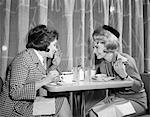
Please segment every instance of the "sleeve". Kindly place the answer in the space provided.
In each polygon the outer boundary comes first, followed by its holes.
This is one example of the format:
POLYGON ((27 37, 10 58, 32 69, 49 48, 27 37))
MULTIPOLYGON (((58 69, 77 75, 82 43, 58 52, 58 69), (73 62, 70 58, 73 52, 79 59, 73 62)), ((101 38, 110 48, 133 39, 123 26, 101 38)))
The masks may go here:
POLYGON ((135 60, 131 57, 132 58, 128 58, 128 60, 125 65, 126 65, 126 71, 129 76, 134 79, 134 82, 132 87, 131 88, 133 91, 138 92, 144 87, 143 83, 141 79, 140 75, 136 66, 136 64, 135 60))
POLYGON ((103 67, 104 63, 103 65, 104 59, 97 59, 96 54, 95 56, 95 64, 96 74, 100 74, 101 72, 100 67, 100 65, 102 69, 103 67))
POLYGON ((29 76, 28 77, 29 69, 27 65, 27 63, 25 59, 26 58, 21 57, 17 57, 19 58, 16 58, 12 64, 11 74, 10 83, 10 97, 11 95, 12 99, 17 100, 30 100, 35 99, 36 95, 35 84, 35 82, 29 83, 25 83, 26 80, 29 76))
POLYGON ((60 75, 61 73, 60 69, 59 71, 59 66, 53 64, 52 61, 54 59, 48 59, 47 62, 47 67, 48 65, 47 71, 49 72, 53 70, 57 70, 59 73, 60 75))

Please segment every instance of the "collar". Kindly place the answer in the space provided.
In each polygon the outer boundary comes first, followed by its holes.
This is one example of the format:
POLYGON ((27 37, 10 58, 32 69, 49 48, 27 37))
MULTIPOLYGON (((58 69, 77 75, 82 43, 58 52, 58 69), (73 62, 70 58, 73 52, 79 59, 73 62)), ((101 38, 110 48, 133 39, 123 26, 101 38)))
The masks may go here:
POLYGON ((123 60, 122 61, 122 62, 126 62, 128 59, 120 54, 121 53, 115 52, 113 55, 112 62, 114 62, 119 59, 123 60))
POLYGON ((43 61, 44 63, 44 58, 39 54, 37 50, 34 49, 34 51, 42 64, 43 66, 44 64, 43 61))
MULTIPOLYGON (((42 59, 41 59, 38 57, 39 53, 37 52, 36 54, 36 51, 34 49, 30 48, 26 50, 28 54, 31 58, 34 64, 36 65, 37 69, 39 69, 39 71, 41 71, 45 76, 46 74, 45 66, 44 68, 42 64, 43 63, 42 59), (37 55, 37 53, 38 53, 38 54, 37 55), (41 63, 41 61, 42 61, 42 62, 41 63)), ((44 59, 43 56, 42 58, 44 59)), ((41 56, 41 55, 40 54, 40 56, 41 56)))

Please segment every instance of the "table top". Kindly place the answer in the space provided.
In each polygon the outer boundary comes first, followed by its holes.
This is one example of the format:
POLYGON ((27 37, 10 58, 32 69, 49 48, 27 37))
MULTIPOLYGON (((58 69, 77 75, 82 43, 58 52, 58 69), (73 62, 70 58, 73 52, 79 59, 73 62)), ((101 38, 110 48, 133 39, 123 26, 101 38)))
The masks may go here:
POLYGON ((112 80, 110 81, 105 81, 97 82, 99 81, 95 82, 91 81, 92 82, 82 81, 78 82, 80 83, 75 83, 60 85, 55 85, 49 84, 45 86, 46 89, 51 92, 60 92, 73 91, 86 90, 101 89, 116 88, 127 87, 131 87, 133 85, 133 81, 129 80, 112 80))

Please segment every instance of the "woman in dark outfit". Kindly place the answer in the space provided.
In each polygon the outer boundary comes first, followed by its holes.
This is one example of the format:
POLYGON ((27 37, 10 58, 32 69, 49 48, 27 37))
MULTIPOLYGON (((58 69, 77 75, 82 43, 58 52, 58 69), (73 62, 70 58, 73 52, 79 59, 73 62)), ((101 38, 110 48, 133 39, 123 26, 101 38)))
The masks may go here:
MULTIPOLYGON (((126 116, 135 117, 142 114, 146 111, 147 107, 147 99, 145 91, 143 82, 142 81, 139 73, 137 69, 135 61, 132 57, 127 54, 119 52, 119 43, 118 39, 120 35, 118 31, 111 27, 107 25, 102 26, 104 27, 99 27, 93 32, 94 48, 94 52, 96 56, 97 60, 96 61, 96 68, 97 74, 105 74, 109 76, 115 77, 115 80, 119 79, 120 80, 132 80, 133 82, 133 86, 129 88, 125 88, 113 89, 109 90, 108 97, 102 100, 90 109, 90 117, 97 117, 99 112, 93 108, 97 107, 100 108, 100 107, 103 102, 103 105, 121 102, 123 101, 128 102, 130 102, 132 106, 135 110, 135 113, 130 115, 126 115, 126 116)), ((107 109, 109 109, 109 105, 107 109)))

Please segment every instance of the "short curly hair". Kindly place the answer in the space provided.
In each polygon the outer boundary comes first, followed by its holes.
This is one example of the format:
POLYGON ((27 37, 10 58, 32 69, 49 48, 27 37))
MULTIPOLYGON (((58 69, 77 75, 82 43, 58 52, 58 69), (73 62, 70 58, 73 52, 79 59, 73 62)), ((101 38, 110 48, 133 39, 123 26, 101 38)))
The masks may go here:
POLYGON ((28 40, 26 46, 27 50, 28 48, 32 48, 36 50, 43 51, 47 51, 48 48, 47 48, 50 44, 50 43, 56 39, 58 40, 58 36, 59 36, 57 31, 56 30, 52 30, 50 31, 47 27, 46 25, 41 24, 39 25, 38 25, 32 29, 30 30, 29 31, 28 36, 28 40))
MULTIPOLYGON (((100 36, 104 38, 99 38, 96 40, 104 40, 105 43, 104 44, 107 50, 109 51, 113 51, 118 49, 119 47, 119 40, 118 39, 119 35, 118 37, 119 33, 117 36, 113 34, 113 33, 108 30, 104 28, 105 24, 104 26, 100 26, 94 30, 93 34, 92 35, 94 41, 95 39, 95 37, 100 36)), ((112 26, 111 29, 113 29, 112 26)))

